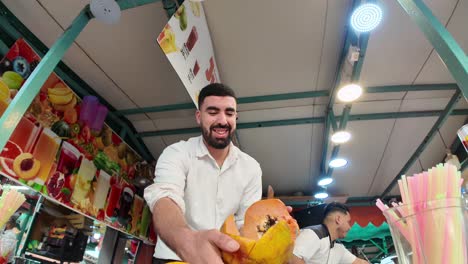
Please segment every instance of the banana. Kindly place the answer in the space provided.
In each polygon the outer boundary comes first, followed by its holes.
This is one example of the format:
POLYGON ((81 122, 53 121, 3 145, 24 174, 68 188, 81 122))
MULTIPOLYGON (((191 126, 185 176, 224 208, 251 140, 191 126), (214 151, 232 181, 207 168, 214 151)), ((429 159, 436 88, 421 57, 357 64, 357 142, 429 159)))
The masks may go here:
POLYGON ((59 88, 48 88, 48 94, 51 95, 56 95, 60 96, 67 95, 73 92, 72 91, 70 88, 66 87, 61 87, 59 88))
POLYGON ((49 101, 54 104, 59 105, 65 105, 71 102, 74 97, 74 94, 72 93, 68 93, 70 94, 63 95, 49 94, 49 101))
POLYGON ((56 109, 58 111, 64 112, 69 109, 73 109, 76 105, 77 104, 77 100, 75 96, 73 96, 71 101, 67 104, 63 105, 57 104, 53 104, 54 109, 56 109))

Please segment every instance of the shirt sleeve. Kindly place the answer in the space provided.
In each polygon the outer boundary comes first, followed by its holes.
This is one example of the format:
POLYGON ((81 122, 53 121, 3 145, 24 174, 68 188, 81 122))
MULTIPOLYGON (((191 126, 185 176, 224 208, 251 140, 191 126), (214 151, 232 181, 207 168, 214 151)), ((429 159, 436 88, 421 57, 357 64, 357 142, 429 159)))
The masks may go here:
POLYGON ((180 143, 169 146, 165 149, 159 158, 155 170, 155 176, 154 183, 146 188, 144 191, 144 197, 151 211, 158 200, 166 197, 171 199, 179 206, 183 213, 185 213, 184 191, 185 189, 186 176, 188 171, 189 162, 187 160, 187 154, 180 143))
POLYGON ((342 264, 351 264, 355 261, 357 257, 355 256, 350 252, 341 244, 337 244, 334 246, 338 246, 340 249, 341 253, 341 257, 339 263, 342 264))
POLYGON ((241 200, 238 211, 235 214, 235 218, 237 227, 240 228, 244 223, 244 218, 246 210, 255 202, 261 199, 262 191, 262 171, 259 164, 256 162, 256 171, 250 181, 247 185, 243 194, 241 200))
POLYGON ((320 240, 313 230, 305 229, 301 231, 299 235, 296 239, 293 254, 302 259, 306 262, 306 263, 311 261, 313 256, 314 256, 319 249, 320 247, 320 240))

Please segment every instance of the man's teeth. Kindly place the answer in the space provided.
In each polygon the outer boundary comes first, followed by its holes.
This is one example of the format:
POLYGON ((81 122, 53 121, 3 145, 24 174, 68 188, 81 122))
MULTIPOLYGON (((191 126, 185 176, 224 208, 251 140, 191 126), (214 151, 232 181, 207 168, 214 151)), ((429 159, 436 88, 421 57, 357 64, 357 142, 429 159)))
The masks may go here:
POLYGON ((227 133, 228 130, 226 129, 217 128, 212 130, 215 130, 213 131, 219 134, 223 134, 227 133))

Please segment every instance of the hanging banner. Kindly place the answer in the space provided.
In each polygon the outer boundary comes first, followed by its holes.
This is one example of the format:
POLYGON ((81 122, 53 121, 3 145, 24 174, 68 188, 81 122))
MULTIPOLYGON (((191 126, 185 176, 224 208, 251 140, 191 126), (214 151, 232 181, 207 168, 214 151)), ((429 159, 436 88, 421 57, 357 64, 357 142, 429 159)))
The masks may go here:
MULTIPOLYGON (((142 190, 134 186, 135 172, 142 161, 141 157, 104 123, 108 110, 95 96, 87 96, 81 99, 53 72, 47 80, 14 131, 0 155, 0 173, 31 187, 48 197, 62 204, 105 223, 115 228, 143 238, 147 237, 150 218, 149 209, 142 197, 142 190)), ((19 39, 12 47, 0 63, 0 116, 41 59, 23 39, 19 39)))
POLYGON ((209 83, 220 82, 219 74, 214 55, 212 43, 203 7, 200 2, 184 1, 159 35, 157 41, 163 51, 166 55, 188 92, 197 107, 198 95, 200 90, 209 83))

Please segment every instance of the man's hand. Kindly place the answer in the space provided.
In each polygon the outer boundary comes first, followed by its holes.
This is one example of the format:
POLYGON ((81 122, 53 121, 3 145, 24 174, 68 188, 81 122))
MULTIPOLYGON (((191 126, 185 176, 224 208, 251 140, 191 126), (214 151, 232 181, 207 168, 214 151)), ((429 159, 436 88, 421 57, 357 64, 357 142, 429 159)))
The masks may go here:
POLYGON ((211 230, 195 231, 189 228, 186 223, 182 212, 176 203, 169 198, 161 198, 155 205, 153 211, 153 218, 155 225, 155 229, 161 238, 182 260, 191 264, 223 264, 220 255, 220 250, 228 252, 234 252, 238 250, 240 246, 235 240, 217 230, 211 230))
POLYGON ((357 259, 351 264, 369 264, 369 262, 365 260, 359 258, 355 258, 357 259))
POLYGON ((177 253, 185 262, 192 264, 204 264, 208 263, 213 264, 223 264, 221 257, 220 251, 233 252, 237 251, 239 248, 239 244, 232 238, 214 229, 213 230, 195 231, 190 231, 185 238, 182 246, 177 253))

